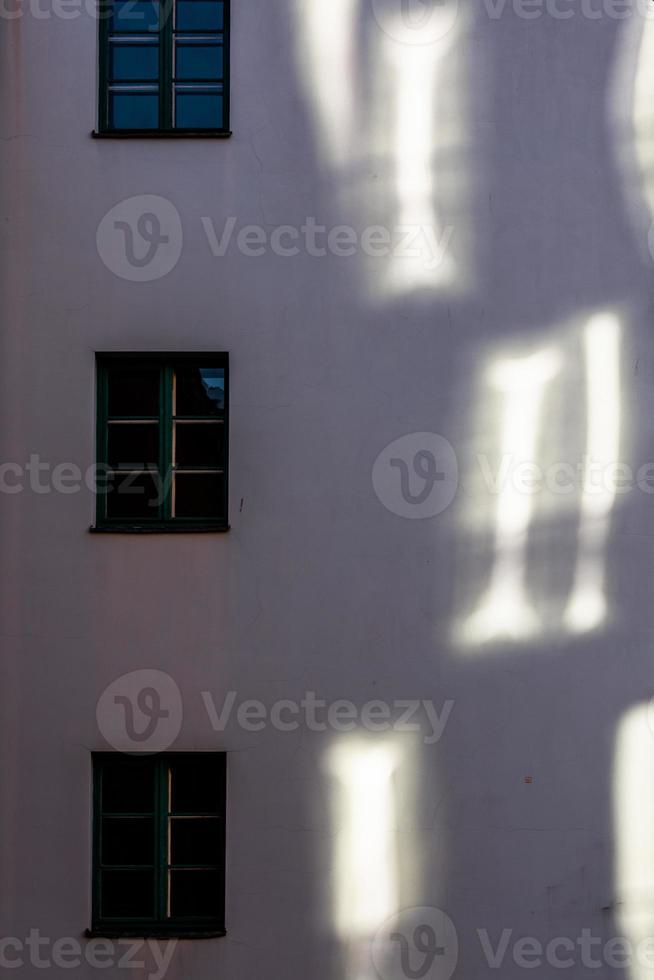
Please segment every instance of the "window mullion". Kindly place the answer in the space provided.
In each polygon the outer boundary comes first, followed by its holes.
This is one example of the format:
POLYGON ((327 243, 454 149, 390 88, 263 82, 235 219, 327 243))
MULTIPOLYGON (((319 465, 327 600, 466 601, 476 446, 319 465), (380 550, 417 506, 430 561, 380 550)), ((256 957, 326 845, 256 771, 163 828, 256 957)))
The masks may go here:
POLYGON ((98 127, 102 130, 109 129, 109 80, 108 61, 109 55, 108 51, 109 43, 109 17, 112 10, 110 3, 101 2, 98 7, 99 17, 99 79, 100 97, 98 127))
POLYGON ((97 401, 96 456, 99 465, 96 474, 96 519, 99 523, 106 518, 107 510, 107 501, 108 437, 108 387, 105 367, 99 367, 97 375, 97 401), (101 479, 104 492, 99 491, 98 484, 101 479))
POLYGON ((168 901, 168 875, 167 871, 168 855, 168 764, 164 759, 160 759, 157 764, 156 794, 157 858, 156 862, 155 885, 156 913, 159 923, 167 921, 168 901))
POLYGON ((101 917, 101 876, 99 868, 101 853, 101 831, 102 823, 101 800, 101 769, 94 767, 92 772, 93 788, 93 859, 92 882, 92 917, 94 921, 101 917))
MULTIPOLYGON (((229 452, 229 420, 230 376, 227 369, 224 374, 223 421, 224 430, 223 439, 223 457, 222 462, 225 475, 223 486, 223 512, 226 521, 228 519, 229 507, 229 485, 228 474, 229 452)), ((229 13, 229 2, 226 9, 229 13)), ((226 29, 229 30, 229 21, 226 29)))
POLYGON ((160 101, 160 125, 163 130, 169 130, 173 128, 172 116, 173 82, 173 33, 174 11, 174 0, 160 0, 163 20, 160 32, 161 60, 160 101))
POLYGON ((173 389, 174 369, 169 366, 165 366, 162 371, 162 381, 163 385, 162 398, 161 438, 162 442, 161 459, 161 475, 164 491, 161 515, 164 520, 170 520, 172 515, 172 499, 174 479, 173 462, 173 389))
POLYGON ((230 0, 225 0, 224 9, 223 34, 223 114, 222 125, 224 130, 229 130, 230 126, 230 88, 231 68, 230 64, 231 52, 230 34, 231 30, 231 5, 230 0))

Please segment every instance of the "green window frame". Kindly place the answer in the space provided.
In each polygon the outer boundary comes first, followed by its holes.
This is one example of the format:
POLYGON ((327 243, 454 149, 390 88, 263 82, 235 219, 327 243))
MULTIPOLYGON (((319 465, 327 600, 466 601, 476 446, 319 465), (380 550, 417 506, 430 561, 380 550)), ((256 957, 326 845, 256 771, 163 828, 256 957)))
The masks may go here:
POLYGON ((102 752, 92 754, 93 788, 93 822, 92 923, 86 935, 109 937, 209 938, 225 935, 225 865, 226 755, 222 752, 171 753, 141 756, 102 752))
POLYGON ((230 136, 230 0, 99 0, 99 110, 97 135, 168 136, 230 136))
POLYGON ((149 354, 97 353, 96 522, 92 531, 159 532, 228 531, 229 370, 227 353, 164 353, 149 354))

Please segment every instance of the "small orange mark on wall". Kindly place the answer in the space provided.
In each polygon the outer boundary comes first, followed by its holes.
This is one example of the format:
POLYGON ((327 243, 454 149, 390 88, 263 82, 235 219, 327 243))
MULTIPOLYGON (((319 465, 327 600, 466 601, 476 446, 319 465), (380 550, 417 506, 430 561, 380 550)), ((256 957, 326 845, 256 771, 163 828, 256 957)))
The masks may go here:
POLYGON ((525 776, 524 779, 524 783, 527 784, 532 784, 533 782, 533 777, 531 776, 525 776))

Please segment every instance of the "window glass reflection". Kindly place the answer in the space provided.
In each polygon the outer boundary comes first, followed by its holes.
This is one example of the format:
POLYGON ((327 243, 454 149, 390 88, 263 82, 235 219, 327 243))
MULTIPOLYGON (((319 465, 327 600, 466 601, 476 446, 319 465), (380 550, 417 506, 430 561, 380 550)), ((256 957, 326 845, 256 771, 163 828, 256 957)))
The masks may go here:
POLYGON ((177 79, 193 81, 214 80, 221 80, 223 72, 223 50, 222 45, 215 41, 186 38, 176 40, 176 64, 175 71, 177 79))
POLYGON ((223 125, 223 96, 216 90, 201 90, 176 87, 175 100, 175 122, 176 128, 185 129, 220 129, 223 125))
POLYGON ((143 43, 137 43, 133 41, 113 40, 110 43, 109 74, 111 81, 144 81, 157 80, 159 72, 159 48, 157 42, 143 43))
POLYGON ((160 10, 157 0, 114 0, 110 25, 112 31, 133 33, 148 32, 154 32, 158 31, 160 10))
POLYGON ((175 28, 179 31, 218 31, 224 28, 224 4, 215 0, 178 0, 176 7, 176 15, 175 28))
POLYGON ((225 383, 224 368, 203 368, 182 366, 175 371, 175 413, 177 417, 184 416, 196 416, 205 417, 223 414, 225 404, 225 383))
POLYGON ((159 115, 159 98, 155 91, 127 92, 111 89, 109 99, 109 110, 110 128, 131 130, 142 129, 158 129, 159 115))

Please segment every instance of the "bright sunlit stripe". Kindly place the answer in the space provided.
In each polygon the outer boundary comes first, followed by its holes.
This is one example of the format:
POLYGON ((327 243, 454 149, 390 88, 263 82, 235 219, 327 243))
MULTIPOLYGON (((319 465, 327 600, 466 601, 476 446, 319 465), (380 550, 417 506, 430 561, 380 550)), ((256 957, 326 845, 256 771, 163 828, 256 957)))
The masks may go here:
POLYGON ((587 382, 587 438, 578 545, 578 553, 573 590, 564 617, 565 627, 574 632, 583 632, 596 628, 606 617, 605 577, 606 553, 610 514, 616 498, 614 466, 618 463, 620 436, 620 353, 621 325, 615 313, 600 313, 591 318, 584 331, 584 346, 587 382))
MULTIPOLYGON (((392 81, 391 90, 395 93, 393 118, 391 128, 393 153, 396 167, 395 182, 398 227, 416 231, 411 255, 394 256, 386 286, 392 291, 399 292, 423 286, 436 287, 446 284, 454 278, 455 266, 448 249, 453 229, 444 227, 438 212, 439 190, 435 180, 434 156, 438 135, 436 125, 438 112, 437 97, 442 90, 441 77, 444 59, 456 35, 453 29, 432 43, 401 43, 394 37, 386 38, 382 52, 388 76, 392 81)), ((429 22, 423 29, 426 39, 431 36, 433 25, 429 22)), ((421 33, 414 29, 413 35, 421 33)))
POLYGON ((616 49, 611 62, 610 81, 607 87, 609 120, 612 139, 612 150, 618 165, 625 202, 635 235, 633 244, 638 247, 645 262, 650 266, 654 255, 654 231, 651 226, 654 218, 654 21, 651 3, 632 3, 629 8, 629 15, 622 23, 617 38, 616 49))
POLYGON ((355 938, 372 935, 385 919, 396 910, 398 897, 398 876, 395 829, 395 803, 392 777, 399 760, 398 751, 393 744, 368 744, 349 742, 332 748, 328 756, 329 769, 339 782, 335 844, 336 852, 336 873, 334 918, 337 933, 343 937, 355 938))
POLYGON ((644 18, 633 93, 633 102, 632 117, 634 132, 634 147, 636 157, 644 183, 644 190, 650 214, 650 218, 654 217, 654 109, 653 105, 654 95, 654 23, 650 14, 644 18))
POLYGON ((356 142, 354 130, 354 107, 356 103, 355 44, 356 15, 358 8, 357 0, 329 0, 328 4, 316 0, 296 0, 298 60, 313 104, 314 118, 318 124, 320 151, 334 165, 340 166, 351 163, 356 142))
MULTIPOLYGON (((532 518, 533 500, 511 477, 510 471, 498 492, 495 527, 494 560, 489 587, 478 608, 464 623, 462 639, 467 643, 478 644, 503 636, 515 639, 524 639, 539 631, 539 621, 526 592, 526 558, 529 526, 532 518)), ((490 372, 490 383, 503 394, 503 408, 501 420, 500 455, 510 460, 511 469, 522 464, 535 462, 541 425, 543 401, 547 385, 560 369, 560 357, 554 349, 547 349, 529 357, 502 360, 493 365, 490 372)))
MULTIPOLYGON (((617 734, 614 762, 613 787, 613 805, 616 840, 615 895, 615 909, 619 936, 623 935, 637 952, 639 945, 648 941, 651 947, 654 934, 654 731, 652 725, 652 703, 632 707, 621 721, 617 734)), ((651 980, 654 970, 637 954, 631 957, 631 980, 651 980)))
MULTIPOLYGON (((587 457, 590 463, 599 465, 605 470, 618 461, 620 426, 620 323, 616 315, 609 313, 595 315, 588 323, 584 333, 584 346, 587 370, 587 408, 588 414, 587 457)), ((615 490, 604 479, 599 489, 593 482, 591 473, 588 468, 585 476, 582 512, 589 516, 606 516, 612 508, 615 497, 615 490)))

